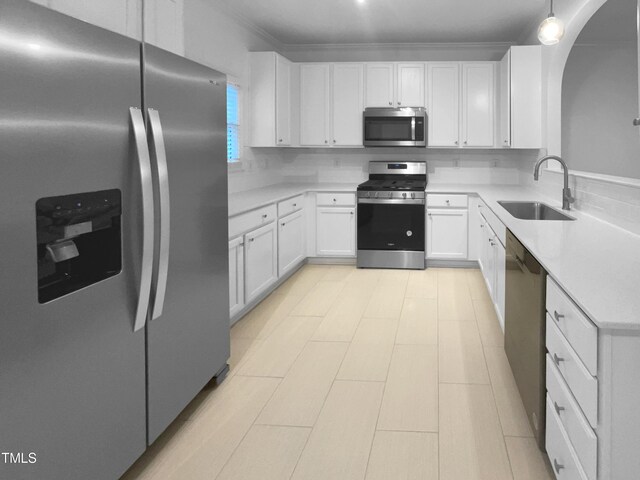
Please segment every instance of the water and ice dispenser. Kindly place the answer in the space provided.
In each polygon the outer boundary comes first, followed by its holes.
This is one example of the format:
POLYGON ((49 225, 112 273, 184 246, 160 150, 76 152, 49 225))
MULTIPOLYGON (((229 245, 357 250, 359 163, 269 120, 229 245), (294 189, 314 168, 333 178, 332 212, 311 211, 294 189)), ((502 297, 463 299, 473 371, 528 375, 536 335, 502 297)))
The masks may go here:
POLYGON ((36 203, 38 284, 38 303, 45 303, 115 275, 121 271, 121 191, 117 189, 44 198, 39 199, 36 203))

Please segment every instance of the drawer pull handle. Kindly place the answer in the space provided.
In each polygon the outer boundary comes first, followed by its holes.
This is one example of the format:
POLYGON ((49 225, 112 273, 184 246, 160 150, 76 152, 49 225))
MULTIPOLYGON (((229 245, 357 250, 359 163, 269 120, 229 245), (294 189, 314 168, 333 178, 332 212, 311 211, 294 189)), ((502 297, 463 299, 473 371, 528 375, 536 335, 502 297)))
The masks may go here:
POLYGON ((284 222, 280 225, 284 227, 286 224, 284 222))
POLYGON ((553 359, 557 366, 559 366, 561 362, 565 361, 566 360, 562 357, 559 357, 558 355, 554 353, 553 355, 553 359))
POLYGON ((354 212, 352 211, 351 210, 350 215, 354 215, 354 212))
POLYGON ((553 463, 554 469, 558 475, 560 472, 560 470, 565 468, 565 466, 559 463, 558 463, 556 459, 554 459, 553 463))
POLYGON ((554 311, 554 317, 557 322, 558 322, 562 319, 566 317, 565 316, 564 314, 559 314, 555 309, 554 311))
POLYGON ((560 415, 560 412, 565 410, 565 407, 562 407, 557 404, 558 403, 554 401, 554 407, 555 409, 557 414, 560 415))
POLYGON ((297 203, 295 203, 294 202, 293 207, 297 207, 297 203))
POLYGON ((255 239, 254 238, 250 238, 249 240, 250 242, 254 242, 255 239))
POLYGON ((265 219, 269 216, 267 214, 263 214, 262 217, 264 219, 265 219))

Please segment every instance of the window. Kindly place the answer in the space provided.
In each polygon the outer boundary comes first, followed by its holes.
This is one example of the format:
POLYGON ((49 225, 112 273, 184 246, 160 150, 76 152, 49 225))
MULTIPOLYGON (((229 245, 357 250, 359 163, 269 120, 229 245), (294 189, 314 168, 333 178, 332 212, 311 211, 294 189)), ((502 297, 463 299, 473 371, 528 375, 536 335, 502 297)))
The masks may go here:
POLYGON ((227 159, 228 163, 235 163, 240 161, 240 140, 239 136, 240 118, 240 90, 238 85, 228 81, 227 86, 227 159))

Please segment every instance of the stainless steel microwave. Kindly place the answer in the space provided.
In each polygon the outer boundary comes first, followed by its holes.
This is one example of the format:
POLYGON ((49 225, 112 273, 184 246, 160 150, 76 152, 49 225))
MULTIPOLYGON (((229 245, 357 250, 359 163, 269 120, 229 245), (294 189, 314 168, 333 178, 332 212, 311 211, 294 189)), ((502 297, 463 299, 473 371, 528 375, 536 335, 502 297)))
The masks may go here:
POLYGON ((392 147, 396 146, 427 147, 427 115, 425 109, 421 107, 415 108, 366 108, 363 114, 363 143, 365 147, 392 147))

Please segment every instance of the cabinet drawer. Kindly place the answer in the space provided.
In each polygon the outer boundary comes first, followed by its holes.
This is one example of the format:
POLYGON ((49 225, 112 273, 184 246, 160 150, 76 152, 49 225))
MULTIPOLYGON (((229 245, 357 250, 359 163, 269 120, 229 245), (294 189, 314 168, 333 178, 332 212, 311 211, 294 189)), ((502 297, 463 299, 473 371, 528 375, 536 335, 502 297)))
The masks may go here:
POLYGON ((547 354, 546 369, 546 383, 549 397, 558 418, 563 426, 581 464, 589 480, 596 480, 597 474, 597 437, 561 376, 551 357, 547 354))
POLYGON ((356 198, 355 193, 317 193, 317 206, 351 206, 355 205, 356 198))
POLYGON ((553 470, 557 480, 588 480, 588 478, 583 470, 567 435, 557 415, 549 395, 547 395, 546 436, 546 449, 553 470))
POLYGON ((298 196, 288 199, 282 201, 278 203, 277 207, 278 213, 279 218, 299 210, 303 208, 304 204, 304 195, 298 195, 298 196))
POLYGON ((468 202, 467 195, 453 194, 427 194, 427 207, 445 207, 460 208, 467 208, 468 202))
POLYGON ((597 397, 598 383, 596 378, 591 375, 578 356, 564 337, 549 315, 547 315, 546 330, 546 345, 550 356, 581 408, 590 424, 593 428, 597 428, 597 397))
POLYGON ((556 325, 562 332, 568 341, 584 363, 587 368, 593 376, 597 376, 597 343, 598 329, 582 312, 573 302, 550 277, 548 277, 547 288, 547 295, 546 304, 549 315, 553 318, 556 325))
POLYGON ((502 246, 506 246, 506 228, 502 222, 498 218, 493 211, 488 208, 484 202, 480 201, 478 205, 478 209, 480 213, 485 219, 489 224, 502 244, 502 246))
POLYGON ((249 212, 232 217, 229 220, 229 238, 232 238, 236 236, 272 222, 276 219, 277 212, 276 205, 272 204, 249 212))

